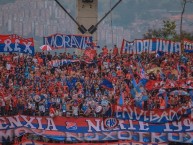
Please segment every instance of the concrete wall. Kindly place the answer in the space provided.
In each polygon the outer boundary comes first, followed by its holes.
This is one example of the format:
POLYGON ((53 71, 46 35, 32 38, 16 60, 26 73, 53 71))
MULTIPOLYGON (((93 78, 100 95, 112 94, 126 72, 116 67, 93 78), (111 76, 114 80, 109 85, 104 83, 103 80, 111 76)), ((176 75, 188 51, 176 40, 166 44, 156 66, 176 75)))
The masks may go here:
MULTIPOLYGON (((17 34, 26 38, 31 37, 35 38, 34 39, 36 51, 40 51, 39 47, 43 44, 43 36, 48 36, 52 34, 58 33, 67 34, 77 34, 77 26, 61 8, 57 4, 54 0, 15 0, 13 3, 9 2, 6 4, 0 4, 0 34, 17 34)), ((110 19, 108 18, 102 21, 98 27, 97 31, 99 36, 97 36, 95 32, 95 41, 98 37, 98 44, 101 48, 105 45, 112 49, 115 43, 119 47, 121 47, 122 39, 130 40, 130 33, 129 29, 125 29, 121 26, 115 26, 111 27, 110 23, 110 19), (111 41, 113 36, 113 42, 111 41)), ((59 0, 61 3, 75 19, 76 14, 75 13, 78 0, 59 0)), ((99 10, 105 4, 109 4, 107 0, 99 0, 99 5, 94 8, 99 10)), ((104 16, 106 12, 110 9, 110 6, 105 7, 103 11, 99 12, 98 19, 104 16)), ((87 29, 92 25, 90 20, 84 24, 87 29)), ((69 49, 66 51, 71 52, 75 50, 73 50, 69 49)), ((95 24, 98 18, 96 18, 94 23, 95 24)), ((90 6, 88 10, 90 15, 90 6)), ((82 16, 82 20, 83 18, 86 16, 82 16)), ((61 51, 65 51, 62 48, 61 51)))
MULTIPOLYGON (((88 30, 91 26, 96 24, 98 20, 98 0, 93 0, 93 2, 91 3, 83 3, 82 0, 77 0, 77 5, 76 3, 77 11, 77 17, 76 19, 80 25, 82 25, 88 30)), ((97 30, 96 32, 92 34, 93 38, 93 40, 97 42, 97 30)), ((86 35, 91 35, 91 34, 87 32, 87 33, 84 34, 86 35)), ((81 34, 78 29, 77 28, 77 32, 80 34, 81 34)))

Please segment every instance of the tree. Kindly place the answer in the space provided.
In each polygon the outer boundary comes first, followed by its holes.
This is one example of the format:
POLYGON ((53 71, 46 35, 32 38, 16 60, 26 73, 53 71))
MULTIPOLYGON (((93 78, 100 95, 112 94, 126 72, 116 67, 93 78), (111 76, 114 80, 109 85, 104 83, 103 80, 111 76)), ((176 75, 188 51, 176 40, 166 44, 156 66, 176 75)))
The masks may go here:
POLYGON ((189 40, 193 41, 193 33, 185 32, 187 31, 183 31, 182 31, 180 36, 180 34, 175 36, 174 39, 176 41, 180 42, 182 38, 183 35, 183 38, 185 38, 189 40), (181 37, 181 35, 182 35, 182 36, 181 37))
POLYGON ((180 40, 182 41, 184 37, 182 27, 183 17, 185 10, 186 4, 192 2, 193 2, 193 0, 184 0, 180 1, 182 2, 182 9, 180 23, 180 40))
POLYGON ((176 26, 175 21, 163 20, 164 26, 162 29, 162 37, 166 39, 171 39, 175 37, 176 35, 176 26))
POLYGON ((154 29, 148 29, 148 32, 142 36, 146 39, 153 38, 160 38, 161 36, 161 29, 158 30, 154 29))
POLYGON ((164 20, 163 23, 163 28, 157 29, 149 29, 148 32, 143 35, 144 39, 156 38, 160 38, 168 40, 177 41, 178 41, 178 42, 182 40, 182 34, 184 39, 185 38, 189 40, 192 40, 193 42, 193 33, 191 33, 183 31, 179 34, 177 34, 176 30, 176 26, 175 21, 164 20))
POLYGON ((149 29, 147 33, 142 36, 146 39, 151 38, 161 38, 171 40, 173 40, 173 38, 176 38, 176 26, 175 21, 165 20, 163 20, 163 28, 157 29, 149 29))

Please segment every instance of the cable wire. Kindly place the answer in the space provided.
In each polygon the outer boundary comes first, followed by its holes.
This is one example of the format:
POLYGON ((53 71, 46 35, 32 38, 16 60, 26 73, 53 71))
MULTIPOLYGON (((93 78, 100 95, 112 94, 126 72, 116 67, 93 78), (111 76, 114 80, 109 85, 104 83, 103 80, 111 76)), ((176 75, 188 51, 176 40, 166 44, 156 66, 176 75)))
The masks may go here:
MULTIPOLYGON (((112 19, 113 15, 112 17, 112 11, 111 13, 110 20, 111 28, 112 40, 112 47, 114 43, 113 36, 113 23, 112 19)), ((112 7, 112 0, 110 0, 110 10, 112 7)))

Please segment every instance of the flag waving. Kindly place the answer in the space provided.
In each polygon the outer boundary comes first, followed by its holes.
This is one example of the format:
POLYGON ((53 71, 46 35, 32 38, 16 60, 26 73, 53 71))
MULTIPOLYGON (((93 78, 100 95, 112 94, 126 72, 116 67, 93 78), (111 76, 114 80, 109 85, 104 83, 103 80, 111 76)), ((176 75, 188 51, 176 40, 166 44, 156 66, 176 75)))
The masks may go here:
POLYGON ((113 86, 112 82, 106 79, 103 79, 101 84, 100 85, 104 88, 108 89, 109 90, 113 90, 113 86))
POLYGON ((93 60, 97 53, 96 54, 96 50, 89 48, 84 51, 84 55, 86 56, 91 60, 93 60))

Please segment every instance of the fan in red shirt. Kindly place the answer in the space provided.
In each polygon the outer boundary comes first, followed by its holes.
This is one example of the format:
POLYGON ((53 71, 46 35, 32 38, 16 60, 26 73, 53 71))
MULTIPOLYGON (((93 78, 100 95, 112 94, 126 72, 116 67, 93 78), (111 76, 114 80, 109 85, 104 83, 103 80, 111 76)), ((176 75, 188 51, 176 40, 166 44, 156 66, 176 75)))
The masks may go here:
POLYGON ((118 49, 116 45, 114 45, 113 52, 113 56, 117 56, 119 54, 118 49))
POLYGON ((106 45, 102 48, 103 53, 102 51, 104 57, 105 56, 108 54, 108 49, 106 45))

